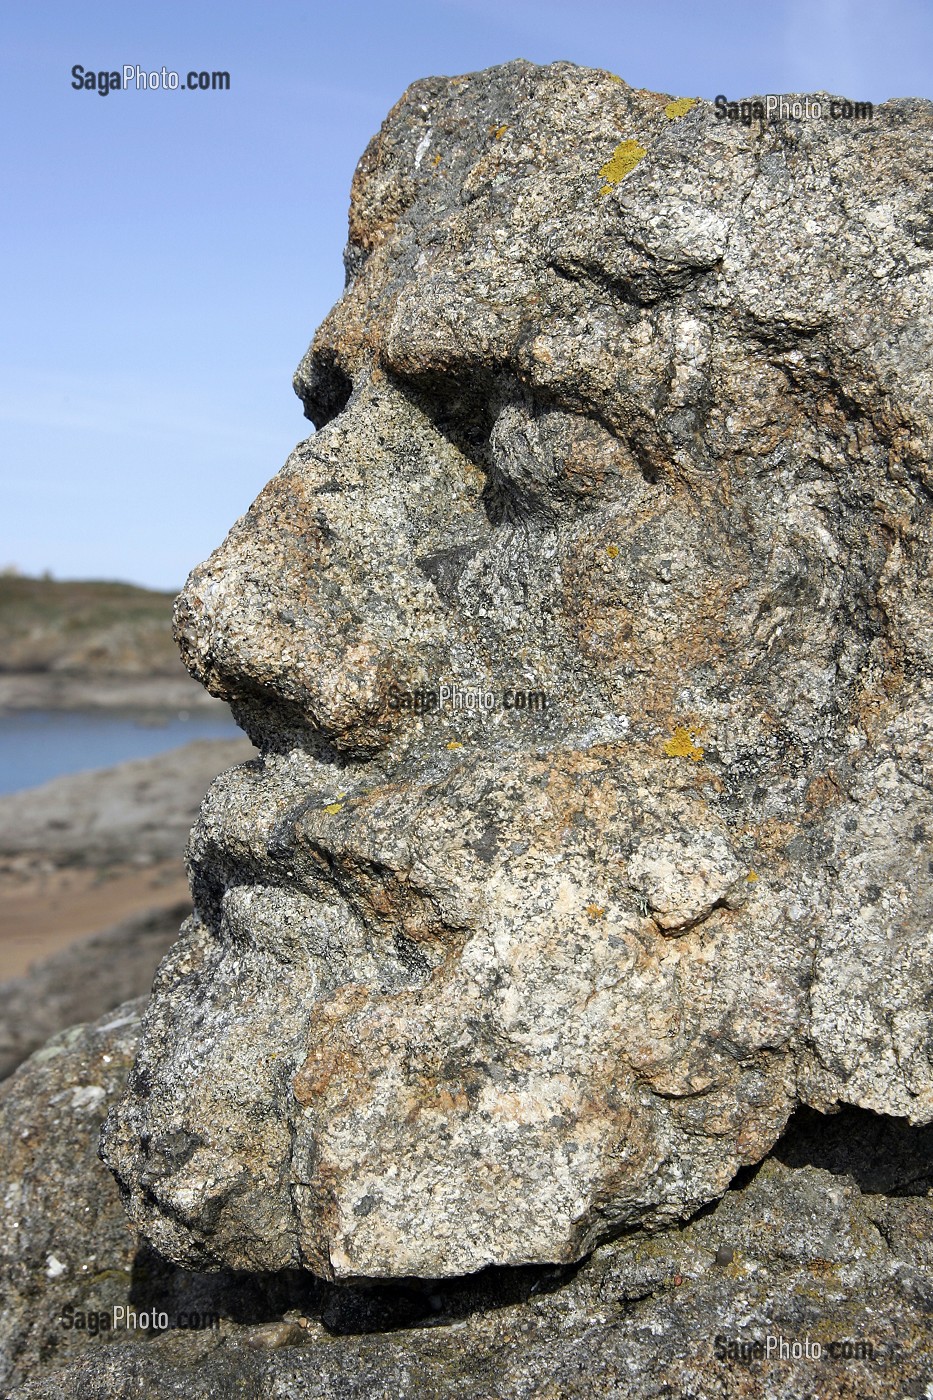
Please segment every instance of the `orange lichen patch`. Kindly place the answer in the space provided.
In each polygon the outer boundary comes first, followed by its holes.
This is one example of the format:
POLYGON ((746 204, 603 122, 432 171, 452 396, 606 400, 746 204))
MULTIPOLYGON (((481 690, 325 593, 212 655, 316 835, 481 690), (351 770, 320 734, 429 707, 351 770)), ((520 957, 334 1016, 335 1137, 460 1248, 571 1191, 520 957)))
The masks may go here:
POLYGON ((589 918, 594 921, 605 917, 606 913, 606 907, 591 904, 586 907, 586 912, 589 918))
POLYGON ((844 795, 833 771, 829 771, 814 778, 809 784, 806 790, 805 799, 807 807, 820 813, 837 801, 844 795))
POLYGON ((368 263, 340 303, 339 316, 332 310, 321 324, 313 342, 313 353, 326 361, 336 362, 350 374, 364 361, 373 356, 380 346, 383 330, 367 310, 368 300, 378 295, 379 279, 384 271, 385 259, 384 250, 378 250, 371 255, 368 263))
POLYGON ((615 559, 619 554, 619 548, 615 545, 608 545, 606 548, 606 553, 610 558, 615 559))
MULTIPOLYGON (((393 161, 391 144, 386 134, 388 127, 384 126, 382 131, 372 140, 358 163, 351 185, 349 229, 349 241, 371 251, 390 237, 410 203, 411 191, 386 178, 393 161)), ((400 112, 405 103, 403 98, 386 121, 391 122, 393 114, 400 112)), ((420 125, 422 113, 415 116, 415 126, 420 125)))
POLYGON ((635 140, 628 140, 619 144, 608 161, 601 167, 599 174, 605 183, 599 190, 599 195, 605 195, 617 186, 647 155, 647 149, 635 140))
POLYGON ((358 1076, 362 1078, 363 1066, 346 1053, 344 1046, 325 1044, 314 1048, 294 1077, 292 1086, 295 1099, 305 1108, 317 1102, 334 1087, 337 1098, 347 1098, 350 1086, 358 1076))
POLYGON ((695 105, 698 99, 694 98, 681 98, 672 101, 664 107, 664 115, 670 120, 675 120, 682 117, 695 105))
POLYGON ((624 679, 625 711, 657 714, 666 738, 675 721, 689 723, 693 715, 684 715, 677 695, 692 684, 691 677, 696 670, 732 661, 733 584, 724 567, 720 577, 698 561, 691 571, 692 589, 662 595, 659 589, 646 588, 636 605, 632 585, 639 557, 658 556, 665 551, 665 538, 652 522, 618 518, 610 525, 580 532, 575 549, 565 551, 561 561, 561 610, 583 659, 600 674, 614 672, 624 679), (607 552, 609 542, 620 551, 616 557, 607 552))
POLYGON ((469 1101, 464 1092, 458 1090, 456 1094, 438 1084, 436 1094, 436 1098, 425 1106, 435 1112, 444 1114, 457 1113, 465 1113, 469 1108, 469 1101))
POLYGON ((696 762, 702 760, 705 751, 695 743, 695 736, 681 725, 664 744, 663 749, 666 756, 671 758, 684 757, 696 762))
POLYGON ((346 1028, 370 1002, 370 992, 362 984, 346 984, 336 990, 333 1001, 321 1009, 319 1018, 314 1027, 314 1042, 309 1046, 306 1058, 293 1077, 292 1090, 296 1101, 304 1107, 318 1103, 325 1094, 329 1097, 331 1105, 347 1099, 353 1091, 363 1098, 369 1078, 369 1070, 348 1043, 346 1028))
POLYGON ((786 871, 786 849, 790 840, 799 833, 799 823, 769 819, 757 824, 751 829, 756 849, 762 862, 767 862, 770 871, 775 871, 779 874, 786 871))
POLYGON ((397 897, 393 898, 389 891, 385 888, 375 887, 367 896, 366 903, 371 910, 380 916, 387 917, 401 912, 398 907, 399 902, 397 897))
POLYGON ((887 646, 883 646, 880 650, 878 665, 887 668, 877 683, 870 682, 856 695, 853 708, 852 719, 863 731, 869 743, 877 742, 880 734, 890 721, 889 697, 904 685, 904 672, 897 664, 887 646))
POLYGON ((609 822, 618 809, 619 799, 610 776, 592 751, 588 753, 572 753, 547 765, 543 803, 536 802, 528 814, 534 817, 535 844, 548 853, 564 850, 563 837, 581 822, 599 828, 609 822))

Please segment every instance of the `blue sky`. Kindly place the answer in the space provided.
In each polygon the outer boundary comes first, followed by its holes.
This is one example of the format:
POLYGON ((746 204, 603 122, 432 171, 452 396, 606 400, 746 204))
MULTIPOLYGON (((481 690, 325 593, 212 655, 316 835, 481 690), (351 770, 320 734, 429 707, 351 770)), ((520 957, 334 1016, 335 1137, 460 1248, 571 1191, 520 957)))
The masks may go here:
POLYGON ((340 293, 349 184, 356 161, 392 103, 418 76, 466 72, 521 56, 539 62, 567 59, 612 70, 637 86, 702 97, 825 89, 876 103, 893 96, 932 96, 933 7, 928 0, 773 0, 768 6, 732 0, 572 0, 359 0, 353 5, 282 0, 140 4, 38 2, 5 7, 0 79, 4 211, 0 226, 6 293, 0 344, 0 564, 62 577, 111 577, 174 589, 210 550, 309 429, 291 389, 291 375, 322 317, 340 293), (70 69, 121 69, 126 62, 147 69, 228 69, 230 92, 76 92, 70 69))

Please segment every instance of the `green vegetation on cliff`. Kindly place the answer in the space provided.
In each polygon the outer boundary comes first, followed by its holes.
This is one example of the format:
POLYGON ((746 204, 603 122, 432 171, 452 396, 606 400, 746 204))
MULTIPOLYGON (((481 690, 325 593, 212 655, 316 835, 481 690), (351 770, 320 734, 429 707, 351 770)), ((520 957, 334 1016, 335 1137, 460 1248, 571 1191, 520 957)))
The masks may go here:
POLYGON ((100 675, 176 675, 182 670, 170 629, 173 595, 115 582, 91 581, 60 581, 3 574, 0 578, 0 672, 59 672, 100 675))

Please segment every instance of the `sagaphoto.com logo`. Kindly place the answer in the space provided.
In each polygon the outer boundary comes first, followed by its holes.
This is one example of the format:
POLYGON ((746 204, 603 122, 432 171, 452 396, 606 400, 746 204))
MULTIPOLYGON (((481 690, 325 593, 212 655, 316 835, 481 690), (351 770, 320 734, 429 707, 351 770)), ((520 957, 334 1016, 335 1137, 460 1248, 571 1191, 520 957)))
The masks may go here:
POLYGON ((230 91, 230 72, 225 70, 190 69, 183 74, 165 67, 149 70, 137 64, 125 64, 119 69, 88 68, 81 64, 75 64, 71 70, 71 87, 78 91, 93 92, 103 97, 118 91, 230 91))
POLYGON ((853 102, 847 99, 824 94, 808 95, 791 95, 767 94, 764 98, 744 99, 740 101, 729 100, 723 93, 714 98, 715 115, 716 121, 727 121, 749 127, 757 121, 762 127, 780 122, 825 121, 872 121, 874 117, 874 105, 870 102, 853 102))

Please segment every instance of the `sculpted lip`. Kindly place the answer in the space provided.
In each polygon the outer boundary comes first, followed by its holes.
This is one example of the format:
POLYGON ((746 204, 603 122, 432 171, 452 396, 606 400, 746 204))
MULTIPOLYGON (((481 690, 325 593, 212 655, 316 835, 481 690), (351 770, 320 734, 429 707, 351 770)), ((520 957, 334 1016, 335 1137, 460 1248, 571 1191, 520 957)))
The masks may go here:
MULTIPOLYGON (((398 939, 445 937, 445 890, 449 882, 430 865, 428 845, 416 843, 423 826, 437 819, 437 811, 423 823, 387 781, 370 787, 376 775, 318 765, 316 792, 308 793, 312 774, 302 757, 299 776, 281 764, 278 772, 257 772, 253 763, 220 776, 207 794, 189 842, 188 859, 196 911, 212 928, 231 927, 231 910, 243 901, 243 891, 273 890, 292 900, 292 922, 309 927, 321 922, 322 912, 340 906, 355 923, 355 936, 377 947, 388 937, 397 939, 386 955, 394 965, 398 958, 398 939), (372 839, 375 822, 392 823, 393 833, 389 847, 372 839), (247 833, 232 814, 237 804, 248 804, 252 819, 247 833)), ((421 973, 436 959, 422 955, 417 961, 421 973)), ((463 830, 469 831, 469 813, 464 813, 463 830)))

